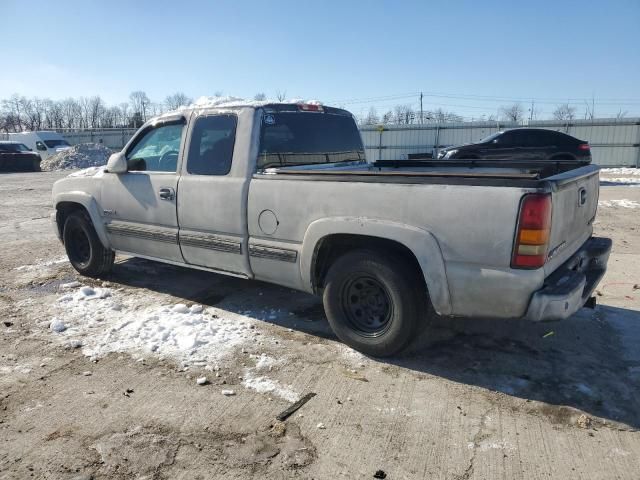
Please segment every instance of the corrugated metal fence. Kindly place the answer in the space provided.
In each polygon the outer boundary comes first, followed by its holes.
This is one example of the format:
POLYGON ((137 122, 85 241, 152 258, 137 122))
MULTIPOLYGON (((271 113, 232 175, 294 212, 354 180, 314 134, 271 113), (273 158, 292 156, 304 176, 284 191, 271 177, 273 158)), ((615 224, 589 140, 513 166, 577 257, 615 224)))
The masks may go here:
MULTIPOLYGON (((573 120, 569 122, 547 121, 532 121, 521 124, 513 122, 477 122, 429 124, 364 126, 360 128, 368 159, 372 161, 378 160, 408 158, 408 154, 431 153, 435 156, 438 150, 445 147, 466 143, 475 142, 495 132, 506 129, 527 126, 561 131, 590 142, 595 163, 608 166, 640 166, 640 118, 618 119, 573 120)), ((110 148, 120 150, 137 130, 124 128, 122 129, 101 129, 77 131, 60 131, 71 144, 92 142, 101 143, 110 148)))
POLYGON ((407 158, 409 154, 430 153, 436 156, 439 149, 450 146, 476 142, 485 137, 500 130, 525 126, 561 131, 583 140, 589 141, 592 147, 592 155, 596 164, 611 166, 640 166, 640 118, 627 119, 575 120, 568 123, 553 121, 531 121, 524 125, 513 122, 484 122, 445 124, 364 126, 360 128, 369 161, 381 160, 402 159, 407 158))

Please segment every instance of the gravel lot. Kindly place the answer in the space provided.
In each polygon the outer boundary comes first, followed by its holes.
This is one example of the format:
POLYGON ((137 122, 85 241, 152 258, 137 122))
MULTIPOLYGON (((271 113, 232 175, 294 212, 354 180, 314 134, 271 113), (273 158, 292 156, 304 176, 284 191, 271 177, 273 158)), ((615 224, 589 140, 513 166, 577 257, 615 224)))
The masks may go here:
POLYGON ((497 321, 443 320, 406 355, 386 362, 365 357, 335 341, 316 298, 283 288, 119 256, 113 275, 99 281, 80 278, 64 260, 64 252, 49 223, 51 184, 66 172, 1 175, 0 236, 0 478, 86 479, 147 478, 173 479, 260 478, 368 479, 381 469, 388 479, 442 478, 447 479, 638 479, 640 474, 640 232, 640 187, 620 173, 603 183, 596 233, 615 240, 608 273, 599 288, 597 310, 583 310, 565 322, 541 324, 497 321), (124 334, 133 322, 151 314, 150 307, 215 331, 212 342, 202 347, 196 338, 176 337, 184 352, 153 351, 124 334), (274 418, 296 398, 311 392, 317 394, 282 424, 274 418), (65 323, 64 332, 50 329, 54 317, 65 323), (196 382, 206 376, 205 386, 196 382))

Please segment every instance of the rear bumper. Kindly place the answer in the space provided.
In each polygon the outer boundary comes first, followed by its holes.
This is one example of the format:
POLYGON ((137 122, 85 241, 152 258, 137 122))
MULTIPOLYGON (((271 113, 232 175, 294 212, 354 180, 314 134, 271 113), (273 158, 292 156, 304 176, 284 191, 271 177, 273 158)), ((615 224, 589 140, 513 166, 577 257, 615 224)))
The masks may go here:
POLYGON ((543 288, 534 293, 524 318, 533 321, 559 320, 567 318, 583 307, 604 275, 612 245, 611 239, 596 237, 592 237, 566 262, 548 277, 545 280, 543 288))

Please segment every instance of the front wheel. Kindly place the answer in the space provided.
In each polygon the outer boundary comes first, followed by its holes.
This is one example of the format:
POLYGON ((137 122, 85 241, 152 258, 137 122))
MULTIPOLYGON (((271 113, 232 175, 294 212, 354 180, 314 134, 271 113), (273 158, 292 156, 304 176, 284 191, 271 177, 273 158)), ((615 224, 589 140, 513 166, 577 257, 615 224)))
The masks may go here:
POLYGON ((66 252, 71 264, 77 271, 83 275, 93 277, 99 276, 109 272, 113 266, 115 255, 113 251, 104 247, 99 239, 90 219, 86 213, 82 212, 74 212, 68 216, 64 224, 63 235, 63 240, 66 252))
POLYGON ((373 250, 360 250, 347 253, 334 262, 327 274, 323 298, 325 311, 331 327, 340 340, 363 353, 378 357, 394 355, 404 349, 417 334, 421 324, 425 322, 426 292, 418 272, 406 261, 401 257, 373 250))

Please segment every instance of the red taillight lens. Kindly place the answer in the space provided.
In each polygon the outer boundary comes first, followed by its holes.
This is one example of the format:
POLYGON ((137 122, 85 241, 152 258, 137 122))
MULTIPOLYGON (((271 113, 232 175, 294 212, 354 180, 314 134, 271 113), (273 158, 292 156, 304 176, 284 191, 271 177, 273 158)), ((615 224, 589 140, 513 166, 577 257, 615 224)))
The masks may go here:
POLYGON ((585 144, 579 144, 578 147, 579 150, 588 151, 590 150, 590 145, 587 143, 583 143, 585 144))
POLYGON ((511 264, 512 268, 538 268, 543 266, 546 261, 547 250, 551 225, 551 213, 552 209, 551 194, 529 194, 524 197, 521 203, 518 223, 511 264))
POLYGON ((306 111, 323 112, 323 108, 322 105, 316 104, 298 104, 298 106, 299 110, 304 111, 306 111))

